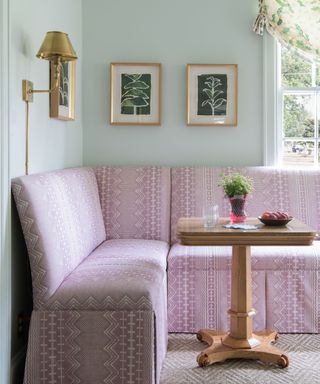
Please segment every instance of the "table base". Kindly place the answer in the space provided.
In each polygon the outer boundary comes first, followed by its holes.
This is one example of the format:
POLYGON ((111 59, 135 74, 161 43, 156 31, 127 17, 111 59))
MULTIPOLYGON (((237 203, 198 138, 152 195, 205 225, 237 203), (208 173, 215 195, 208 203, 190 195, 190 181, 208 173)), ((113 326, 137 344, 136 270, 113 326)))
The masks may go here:
POLYGON ((259 360, 263 362, 275 364, 283 368, 287 367, 289 363, 288 356, 282 351, 270 344, 278 338, 277 332, 267 330, 259 332, 253 333, 251 338, 249 340, 251 347, 246 347, 248 340, 243 340, 243 346, 241 339, 236 339, 232 337, 227 333, 218 332, 206 329, 203 329, 198 332, 197 336, 198 340, 206 342, 209 346, 198 355, 197 360, 199 366, 205 366, 224 361, 228 359, 238 358, 259 360), (223 344, 225 340, 228 345, 223 344))
MULTIPOLYGON (((315 232, 304 224, 295 219, 288 227, 260 227, 255 231, 230 230, 222 226, 229 221, 221 218, 218 225, 211 230, 204 229, 201 218, 181 218, 178 223, 178 236, 183 245, 232 245, 231 290, 231 306, 228 312, 230 316, 230 333, 222 333, 204 329, 199 331, 198 339, 206 342, 209 346, 198 355, 197 361, 200 367, 234 358, 255 359, 263 362, 275 364, 281 367, 287 367, 289 363, 288 356, 278 349, 270 344, 277 339, 277 333, 273 331, 267 331, 253 333, 252 317, 256 314, 252 305, 251 249, 251 247, 259 245, 311 245, 316 236, 315 232)), ((250 223, 257 224, 257 219, 249 219, 250 223)))

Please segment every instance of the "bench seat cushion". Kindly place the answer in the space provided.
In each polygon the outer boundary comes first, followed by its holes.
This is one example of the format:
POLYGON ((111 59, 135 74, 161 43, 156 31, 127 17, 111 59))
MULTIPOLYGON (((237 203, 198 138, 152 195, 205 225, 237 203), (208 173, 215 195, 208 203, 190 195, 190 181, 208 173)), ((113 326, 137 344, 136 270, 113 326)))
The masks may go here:
POLYGON ((82 310, 152 310, 155 306, 159 296, 159 289, 166 278, 166 262, 168 250, 168 244, 162 241, 148 240, 119 240, 105 241, 68 276, 46 304, 45 309, 71 310, 69 309, 82 310))
MULTIPOLYGON (((320 332, 320 302, 318 298, 320 293, 320 242, 315 242, 313 246, 289 247, 252 247, 253 307, 258 311, 253 319, 254 329, 274 328, 282 332, 320 332)), ((215 246, 210 247, 183 246, 179 244, 174 244, 171 249, 168 258, 168 314, 169 332, 196 332, 201 328, 207 328, 228 330, 229 326, 227 311, 230 306, 230 295, 231 247, 215 246)))
POLYGON ((167 267, 167 257, 169 250, 169 244, 163 241, 153 240, 129 239, 116 239, 103 242, 100 246, 96 248, 92 254, 88 258, 87 263, 96 262, 102 262, 105 264, 115 265, 115 264, 146 265, 158 267, 162 270, 165 271, 167 267))

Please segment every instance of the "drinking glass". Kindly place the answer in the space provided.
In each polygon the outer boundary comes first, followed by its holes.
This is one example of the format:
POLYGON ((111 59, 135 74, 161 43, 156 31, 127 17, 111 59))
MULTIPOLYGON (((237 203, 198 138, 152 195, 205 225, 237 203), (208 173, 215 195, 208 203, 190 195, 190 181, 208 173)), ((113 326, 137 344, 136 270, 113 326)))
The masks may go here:
POLYGON ((214 227, 217 223, 219 219, 219 210, 218 205, 208 205, 203 207, 203 224, 205 228, 210 228, 214 227))

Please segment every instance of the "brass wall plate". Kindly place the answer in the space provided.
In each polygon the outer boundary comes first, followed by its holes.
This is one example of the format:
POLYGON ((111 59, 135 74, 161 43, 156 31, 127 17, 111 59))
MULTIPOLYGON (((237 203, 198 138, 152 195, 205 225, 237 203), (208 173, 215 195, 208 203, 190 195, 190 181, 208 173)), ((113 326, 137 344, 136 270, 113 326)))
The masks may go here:
POLYGON ((30 81, 26 80, 22 80, 22 99, 27 102, 33 102, 33 83, 30 81))

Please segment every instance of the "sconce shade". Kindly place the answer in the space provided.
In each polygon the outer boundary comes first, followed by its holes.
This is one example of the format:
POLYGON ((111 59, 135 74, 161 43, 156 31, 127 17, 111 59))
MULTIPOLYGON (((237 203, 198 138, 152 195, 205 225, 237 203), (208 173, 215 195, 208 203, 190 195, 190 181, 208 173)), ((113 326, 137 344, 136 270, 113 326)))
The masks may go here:
POLYGON ((44 40, 36 56, 40 58, 52 61, 57 61, 59 57, 61 61, 72 61, 78 59, 70 41, 67 33, 56 31, 47 32, 44 40))

